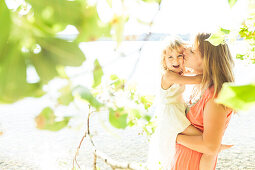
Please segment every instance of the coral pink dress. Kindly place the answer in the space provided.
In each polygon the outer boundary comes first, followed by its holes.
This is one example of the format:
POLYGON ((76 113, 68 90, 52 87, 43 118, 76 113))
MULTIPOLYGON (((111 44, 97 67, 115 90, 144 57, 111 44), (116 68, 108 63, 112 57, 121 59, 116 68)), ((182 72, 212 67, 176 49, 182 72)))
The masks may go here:
MULTIPOLYGON (((176 150, 174 158, 172 162, 171 169, 172 170, 199 170, 199 165, 202 154, 202 153, 192 150, 180 144, 176 144, 176 150)), ((195 105, 191 107, 187 115, 188 120, 190 121, 192 125, 199 129, 203 132, 204 128, 203 123, 203 116, 204 108, 207 102, 213 97, 214 89, 215 88, 211 87, 206 90, 200 99, 195 105)), ((227 115, 226 125, 225 123, 225 130, 227 127, 231 117, 232 111, 227 115)), ((214 170, 216 168, 216 164, 217 160, 216 158, 214 170)))

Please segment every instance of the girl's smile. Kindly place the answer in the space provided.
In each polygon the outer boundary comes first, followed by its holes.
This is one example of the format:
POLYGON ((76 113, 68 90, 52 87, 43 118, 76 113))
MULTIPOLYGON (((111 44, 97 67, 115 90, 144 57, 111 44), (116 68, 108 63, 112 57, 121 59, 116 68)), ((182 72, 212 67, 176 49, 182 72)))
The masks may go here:
POLYGON ((173 65, 173 67, 177 69, 178 67, 179 69, 180 65, 173 65))

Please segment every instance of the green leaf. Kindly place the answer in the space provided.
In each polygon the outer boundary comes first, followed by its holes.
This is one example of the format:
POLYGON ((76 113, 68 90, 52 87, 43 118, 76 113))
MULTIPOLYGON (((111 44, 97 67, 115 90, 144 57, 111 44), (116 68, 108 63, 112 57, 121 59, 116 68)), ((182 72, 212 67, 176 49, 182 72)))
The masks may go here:
POLYGON ((61 94, 62 95, 58 98, 58 102, 61 104, 68 106, 74 99, 73 94, 72 96, 72 92, 70 88, 70 85, 68 85, 64 87, 59 90, 59 91, 61 94))
POLYGON ((131 109, 131 113, 133 114, 135 118, 140 119, 142 117, 139 110, 137 109, 131 109))
POLYGON ((152 104, 154 97, 152 96, 140 96, 140 102, 143 104, 145 109, 148 110, 148 109, 152 104))
POLYGON ((146 115, 145 114, 144 119, 149 122, 151 120, 151 116, 150 115, 146 115))
POLYGON ((39 76, 42 83, 45 84, 52 79, 57 76, 59 76, 59 75, 56 68, 57 66, 55 62, 52 59, 49 54, 46 50, 42 49, 42 50, 39 54, 35 54, 30 57, 31 61, 35 68, 39 76))
POLYGON ((225 34, 229 34, 230 32, 231 31, 223 28, 219 28, 221 29, 219 30, 225 34))
POLYGON ((224 43, 225 39, 225 33, 221 31, 219 31, 213 34, 207 39, 206 40, 210 42, 212 45, 217 46, 220 44, 224 43))
POLYGON ((117 75, 112 75, 111 74, 110 79, 114 81, 110 84, 114 86, 114 90, 118 91, 119 90, 124 90, 125 86, 125 80, 124 79, 120 79, 117 75))
POLYGON ((112 0, 106 0, 109 6, 112 8, 112 0))
POLYGON ((103 71, 102 68, 97 59, 94 61, 94 71, 93 69, 94 82, 92 87, 94 88, 101 84, 101 80, 103 75, 103 71))
POLYGON ((242 57, 246 56, 241 54, 236 54, 236 58, 239 59, 243 60, 244 58, 242 57))
POLYGON ((56 117, 53 110, 49 107, 47 107, 42 110, 42 111, 35 119, 37 126, 38 129, 54 131, 58 131, 64 128, 68 125, 70 118, 71 117, 63 117, 65 118, 61 121, 55 121, 56 117))
POLYGON ((135 124, 134 120, 130 120, 128 123, 128 126, 131 127, 135 125, 135 124))
POLYGON ((126 20, 125 16, 116 16, 118 15, 114 16, 113 20, 112 21, 112 27, 113 25, 115 39, 117 40, 117 44, 119 45, 123 40, 124 28, 126 21, 126 20))
POLYGON ((231 9, 235 4, 236 4, 237 0, 228 0, 228 2, 231 9))
POLYGON ((120 78, 116 75, 114 74, 110 76, 110 79, 113 80, 118 80, 120 78))
POLYGON ((98 15, 97 10, 95 6, 87 6, 84 13, 83 20, 77 28, 80 33, 77 38, 76 41, 78 42, 91 41, 95 41, 97 38, 102 37, 109 37, 112 35, 110 34, 111 28, 112 28, 110 23, 102 23, 98 15))
POLYGON ((20 51, 18 42, 13 43, 9 42, 5 49, 4 49, 2 55, 3 53, 4 57, 0 63, 0 101, 6 103, 11 103, 28 96, 31 96, 38 97, 44 94, 39 83, 35 83, 31 84, 27 83, 26 66, 25 58, 24 54, 20 51))
POLYGON ((127 120, 128 114, 125 112, 123 107, 119 108, 118 108, 115 110, 111 108, 109 108, 109 120, 112 126, 114 126, 116 128, 121 129, 125 129, 128 125, 127 120))
POLYGON ((144 2, 151 3, 156 2, 154 3, 159 3, 160 5, 161 1, 162 0, 143 0, 144 2))
POLYGON ((68 42, 68 41, 56 38, 50 37, 46 37, 48 38, 37 38, 38 43, 42 46, 42 50, 43 48, 47 53, 48 57, 51 58, 52 61, 56 63, 56 65, 73 66, 80 66, 85 60, 85 56, 79 47, 77 43, 72 42, 68 42))
POLYGON ((24 95, 22 96, 36 97, 40 97, 44 95, 45 95, 45 93, 42 89, 42 86, 44 86, 40 83, 34 83, 30 84, 27 84, 27 88, 25 89, 24 90, 24 95))
POLYGON ((73 91, 74 93, 78 93, 80 97, 88 102, 89 102, 89 104, 98 110, 99 108, 103 106, 103 104, 98 101, 91 93, 88 88, 87 88, 83 86, 78 86, 74 88, 73 91))
POLYGON ((85 7, 84 3, 86 2, 84 1, 80 1, 58 0, 26 0, 28 3, 32 5, 33 12, 35 17, 36 17, 35 21, 40 24, 44 25, 50 28, 50 33, 57 33, 58 31, 62 31, 68 25, 72 25, 79 26, 83 21, 85 7), (58 29, 55 28, 58 27, 58 29))
POLYGON ((216 102, 223 104, 235 110, 248 110, 252 107, 255 106, 255 84, 249 84, 245 85, 237 86, 231 84, 225 83, 222 88, 222 89, 219 94, 217 100, 216 98, 216 102))
POLYGON ((37 54, 31 54, 30 58, 39 76, 42 83, 47 83, 52 79, 57 76, 59 76, 64 72, 59 73, 59 69, 57 69, 61 66, 80 66, 83 62, 85 60, 85 56, 84 55, 76 43, 66 41, 66 40, 59 39, 57 38, 48 37, 46 38, 36 38, 41 47, 41 51, 37 54))
POLYGON ((98 15, 96 6, 88 5, 87 1, 77 0, 73 1, 67 0, 43 0, 45 1, 26 0, 31 4, 33 8, 33 12, 35 17, 35 21, 42 29, 42 26, 47 34, 54 34, 65 29, 67 25, 73 25, 78 29, 79 33, 76 39, 76 42, 93 41, 100 37, 105 36, 110 37, 111 25, 108 23, 102 23, 98 15))
POLYGON ((0 5, 0 31, 1 35, 0 42, 0 60, 3 57, 2 52, 3 48, 7 45, 7 40, 8 40, 11 29, 11 25, 12 23, 10 15, 10 12, 6 5, 4 0, 1 0, 0 5))

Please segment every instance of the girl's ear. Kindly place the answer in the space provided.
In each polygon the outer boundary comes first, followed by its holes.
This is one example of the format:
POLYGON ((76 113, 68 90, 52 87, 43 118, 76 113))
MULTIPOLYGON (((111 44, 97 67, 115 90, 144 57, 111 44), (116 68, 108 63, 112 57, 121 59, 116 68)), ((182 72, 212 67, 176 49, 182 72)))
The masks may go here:
POLYGON ((165 55, 163 55, 163 61, 162 59, 163 68, 167 70, 167 68, 165 60, 165 55))
POLYGON ((166 55, 166 49, 163 50, 163 55, 166 55))

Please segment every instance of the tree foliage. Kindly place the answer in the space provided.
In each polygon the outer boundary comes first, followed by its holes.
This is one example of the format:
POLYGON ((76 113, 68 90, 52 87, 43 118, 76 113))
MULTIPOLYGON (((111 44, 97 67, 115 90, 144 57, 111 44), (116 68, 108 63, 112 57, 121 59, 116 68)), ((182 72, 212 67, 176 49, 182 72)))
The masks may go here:
MULTIPOLYGON (((255 89, 253 81, 249 84, 245 85, 240 85, 240 86, 230 83, 225 83, 218 97, 217 102, 225 105, 238 111, 241 110, 247 110, 251 108, 255 105, 255 97, 254 99, 255 89)), ((248 61, 252 64, 255 64, 255 29, 254 31, 255 25, 255 6, 254 2, 250 1, 250 14, 248 18, 243 22, 238 31, 238 39, 244 41, 249 45, 248 49, 245 54, 237 54, 236 57, 237 59, 244 60, 244 59, 248 61)), ((224 43, 229 39, 231 39, 231 30, 227 30, 222 28, 208 38, 208 41, 212 44, 216 46, 220 44, 224 43)), ((231 7, 235 4, 237 0, 230 0, 228 1, 230 6, 231 7)))
MULTIPOLYGON (((125 87, 125 81, 120 79, 115 75, 111 75, 111 84, 104 90, 108 90, 111 102, 99 101, 98 96, 104 97, 98 91, 102 86, 103 70, 97 58, 94 62, 93 78, 94 78, 92 87, 79 86, 73 87, 70 79, 65 72, 65 66, 80 66, 86 59, 85 55, 78 46, 80 42, 92 41, 102 37, 114 36, 119 44, 123 39, 123 34, 124 26, 128 18, 127 14, 114 14, 112 19, 103 23, 99 18, 96 4, 90 4, 85 0, 76 0, 72 1, 66 0, 27 0, 15 9, 9 9, 4 0, 0 0, 0 34, 1 32, 0 45, 0 102, 5 103, 13 103, 25 97, 40 97, 48 92, 43 90, 43 86, 53 79, 57 77, 68 80, 68 84, 59 90, 60 95, 57 100, 58 104, 67 106, 75 101, 76 97, 84 101, 98 111, 103 108, 109 110, 109 120, 112 125, 117 128, 124 128, 132 123, 137 116, 130 116, 129 112, 131 108, 121 107, 116 105, 116 99, 113 99, 117 93, 128 93, 125 87), (62 38, 57 34, 65 29, 70 25, 74 26, 78 32, 77 37, 71 41, 62 38), (36 82, 29 82, 27 79, 27 70, 33 67, 40 79, 36 82), (112 29, 113 35, 109 34, 112 29)), ((35 119, 37 123, 37 128, 56 131, 67 126, 70 117, 66 118, 62 121, 58 122, 55 121, 54 108, 46 107, 42 111, 35 119)), ((136 105, 143 104, 146 111, 150 105, 144 96, 136 101, 136 105)), ((107 0, 109 8, 113 8, 111 0, 107 0)), ((161 3, 158 0, 151 0, 147 2, 152 2, 161 3)), ((133 115, 141 115, 137 113, 133 115)), ((137 112, 141 110, 136 109, 137 112)))

